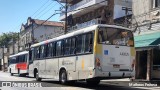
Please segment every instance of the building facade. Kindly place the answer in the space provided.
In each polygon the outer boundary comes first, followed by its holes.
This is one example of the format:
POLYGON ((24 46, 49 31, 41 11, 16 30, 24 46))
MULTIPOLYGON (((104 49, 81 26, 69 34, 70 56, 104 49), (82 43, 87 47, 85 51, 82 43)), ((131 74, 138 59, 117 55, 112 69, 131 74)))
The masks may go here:
MULTIPOLYGON (((67 15, 67 24, 69 28, 67 29, 71 30, 75 30, 81 28, 82 28, 95 24, 114 24, 117 23, 113 20, 126 16, 126 12, 126 11, 121 8, 125 7, 130 8, 132 7, 132 0, 67 0, 67 15)), ((60 16, 60 20, 64 21, 66 16, 65 14, 65 10, 63 10, 61 15, 60 16)), ((66 0, 59 0, 60 2, 65 3, 66 1, 66 0)), ((132 13, 130 12, 128 13, 127 14, 129 15, 132 13)), ((124 22, 120 22, 121 25, 124 22)))
POLYGON ((137 27, 135 34, 135 45, 137 50, 136 67, 136 79, 145 79, 149 80, 156 79, 160 79, 160 26, 160 12, 159 8, 160 4, 160 0, 133 0, 133 17, 132 21, 133 27, 137 27))
POLYGON ((9 55, 8 48, 0 48, 0 70, 3 70, 7 71, 8 63, 8 59, 9 55), (4 55, 4 56, 3 57, 3 55, 4 55), (6 69, 4 69, 4 68, 5 68, 6 69))
POLYGON ((26 24, 22 24, 20 31, 20 38, 19 42, 20 48, 19 47, 20 51, 23 51, 27 49, 32 45, 30 44, 36 43, 49 39, 56 37, 60 35, 64 34, 63 23, 59 22, 49 21, 34 19, 33 19, 29 17, 26 24))

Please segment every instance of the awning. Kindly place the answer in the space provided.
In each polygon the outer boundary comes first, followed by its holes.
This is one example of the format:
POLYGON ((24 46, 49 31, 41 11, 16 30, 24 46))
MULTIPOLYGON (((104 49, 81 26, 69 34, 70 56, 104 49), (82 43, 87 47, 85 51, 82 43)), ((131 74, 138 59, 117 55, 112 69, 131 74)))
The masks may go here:
POLYGON ((135 46, 136 48, 143 47, 153 46, 157 46, 160 45, 160 32, 156 32, 154 33, 147 34, 141 35, 139 35, 134 37, 135 41, 135 46))

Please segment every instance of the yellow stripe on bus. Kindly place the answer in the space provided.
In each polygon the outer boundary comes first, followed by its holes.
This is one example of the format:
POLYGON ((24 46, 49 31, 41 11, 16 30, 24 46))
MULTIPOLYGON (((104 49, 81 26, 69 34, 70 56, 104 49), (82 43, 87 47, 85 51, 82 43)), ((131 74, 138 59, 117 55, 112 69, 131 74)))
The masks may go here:
POLYGON ((95 35, 94 42, 94 53, 97 54, 102 54, 102 45, 99 45, 97 41, 98 39, 98 30, 95 30, 95 34, 94 37, 95 35))
POLYGON ((133 47, 130 48, 131 56, 135 56, 136 54, 135 48, 133 47))
POLYGON ((83 58, 81 65, 83 71, 84 69, 84 59, 83 58))

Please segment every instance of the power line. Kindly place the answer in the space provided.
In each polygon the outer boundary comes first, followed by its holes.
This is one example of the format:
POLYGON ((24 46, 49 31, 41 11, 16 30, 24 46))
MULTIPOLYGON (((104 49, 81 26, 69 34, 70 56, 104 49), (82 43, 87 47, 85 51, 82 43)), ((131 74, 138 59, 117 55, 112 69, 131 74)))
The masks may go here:
POLYGON ((57 5, 57 3, 55 4, 45 12, 40 16, 37 18, 40 18, 52 9, 57 5))
POLYGON ((53 2, 52 2, 50 3, 45 7, 37 14, 35 14, 37 15, 33 17, 35 18, 48 8, 53 2))
POLYGON ((34 12, 33 15, 30 16, 33 16, 42 8, 51 0, 47 0, 42 6, 41 5, 39 9, 36 9, 38 10, 34 12))
MULTIPOLYGON (((47 0, 41 7, 40 5, 40 8, 35 11, 31 16, 34 16, 37 12, 41 10, 41 8, 42 8, 51 0, 47 0)), ((17 28, 21 26, 22 25, 18 25, 13 29, 11 29, 15 31, 17 28)), ((23 24, 26 20, 22 22, 23 24)), ((19 21, 21 21, 20 19, 19 21)))

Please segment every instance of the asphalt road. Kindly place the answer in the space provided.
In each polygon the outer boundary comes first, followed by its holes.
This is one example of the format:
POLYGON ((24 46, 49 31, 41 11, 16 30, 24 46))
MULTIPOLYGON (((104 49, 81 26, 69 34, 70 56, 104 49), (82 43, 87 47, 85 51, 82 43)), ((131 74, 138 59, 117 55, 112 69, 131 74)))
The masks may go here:
MULTIPOLYGON (((35 81, 35 79, 30 77, 18 77, 17 75, 11 76, 10 75, 10 74, 6 72, 1 72, 0 70, 0 89, 5 90, 52 90, 50 89, 55 90, 160 90, 160 87, 156 86, 152 87, 154 86, 147 86, 149 87, 143 86, 133 86, 133 84, 136 85, 143 85, 147 84, 150 85, 150 83, 138 82, 129 82, 128 83, 129 79, 121 79, 107 80, 101 81, 99 85, 97 86, 89 86, 84 82, 80 82, 72 83, 65 85, 61 85, 59 82, 51 80, 52 79, 46 79, 45 81, 45 79, 40 82, 35 81), (2 88, 2 82, 4 83, 9 82, 12 81, 12 85, 13 83, 17 83, 13 85, 15 86, 13 87, 5 87, 3 86, 2 88), (27 86, 26 87, 24 86, 27 82, 27 86), (44 87, 39 87, 41 86, 46 86, 44 87), (20 84, 16 84, 18 83, 22 83, 20 84), (35 86, 35 87, 32 86, 36 85, 35 86)), ((153 85, 155 85, 154 83, 153 85)))

